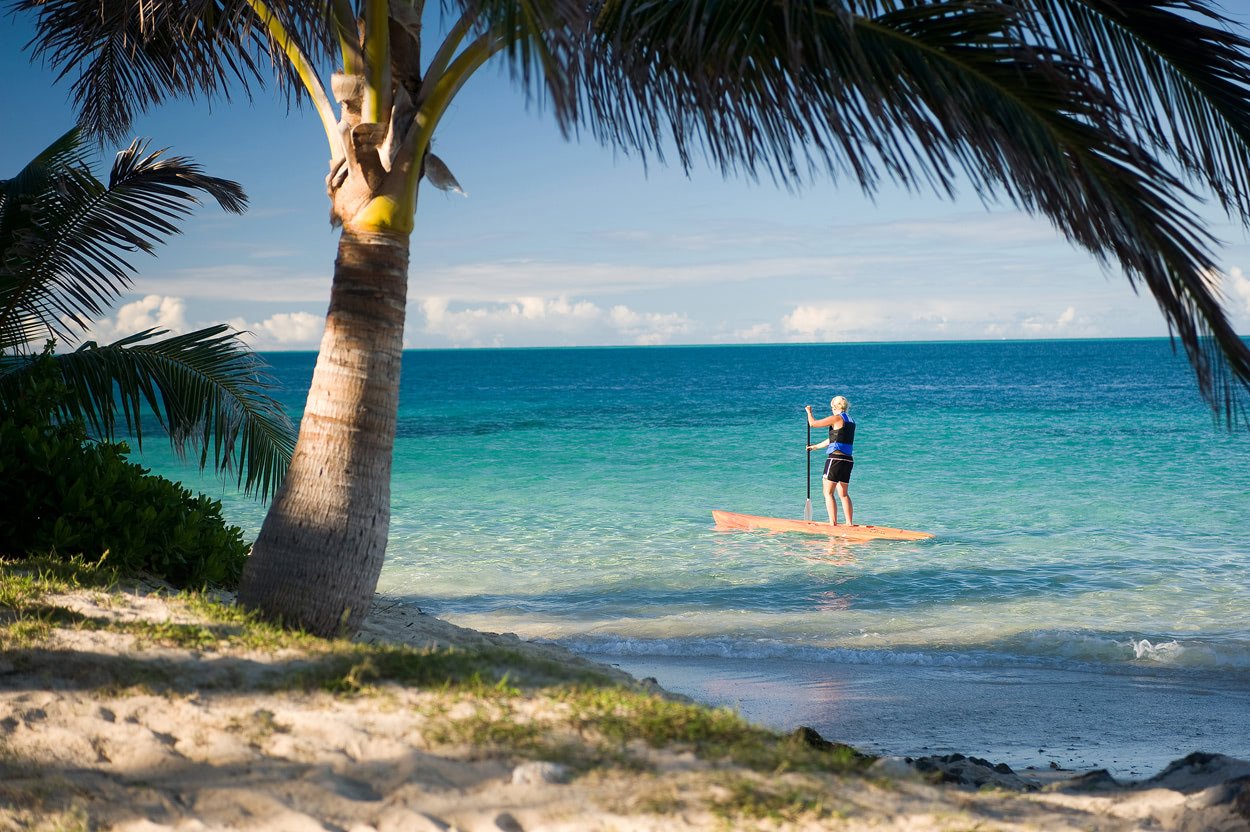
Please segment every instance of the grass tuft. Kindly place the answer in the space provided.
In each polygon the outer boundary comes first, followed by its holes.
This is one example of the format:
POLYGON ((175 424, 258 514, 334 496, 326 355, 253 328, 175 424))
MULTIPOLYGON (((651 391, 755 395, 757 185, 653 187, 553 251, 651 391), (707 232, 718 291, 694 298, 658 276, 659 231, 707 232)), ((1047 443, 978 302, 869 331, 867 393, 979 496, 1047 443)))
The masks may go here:
POLYGON ((735 777, 722 784, 727 791, 726 797, 713 801, 712 808, 714 813, 726 821, 742 819, 797 823, 807 820, 818 820, 830 817, 836 812, 828 803, 828 799, 818 784, 762 782, 753 778, 735 777))

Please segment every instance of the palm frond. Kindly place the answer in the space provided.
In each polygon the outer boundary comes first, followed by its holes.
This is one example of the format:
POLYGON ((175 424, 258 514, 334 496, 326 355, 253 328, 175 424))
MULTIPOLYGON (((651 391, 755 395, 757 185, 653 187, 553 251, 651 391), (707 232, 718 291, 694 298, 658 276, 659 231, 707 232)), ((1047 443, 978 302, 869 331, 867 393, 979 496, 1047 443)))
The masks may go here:
POLYGON ((0 340, 11 341, 17 327, 30 334, 34 326, 51 336, 71 337, 100 315, 130 286, 135 267, 129 254, 150 251, 167 236, 180 232, 176 222, 188 216, 200 201, 197 192, 207 193, 225 210, 237 213, 245 210, 246 196, 236 182, 205 175, 197 164, 184 157, 165 157, 163 150, 149 152, 147 142, 137 140, 115 158, 107 185, 98 181, 86 166, 70 165, 48 170, 43 189, 22 199, 30 221, 20 237, 1 238, 5 268, 0 277, 0 340))
MULTIPOLYGON (((146 330, 102 347, 90 341, 75 351, 54 356, 69 394, 61 403, 61 419, 82 419, 98 437, 111 438, 117 434, 119 409, 122 424, 142 446, 144 409, 154 413, 180 455, 189 450, 198 456, 201 470, 211 463, 216 470, 237 472, 238 484, 265 497, 282 482, 294 445, 294 429, 278 402, 268 393, 273 384, 262 361, 239 340, 237 333, 224 324, 155 341, 165 330, 146 330)), ((7 399, 20 391, 20 375, 35 358, 9 356, 0 368, 0 409, 8 405, 7 399)))
MULTIPOLYGON (((273 50, 249 5, 243 0, 11 0, 10 9, 36 15, 36 36, 25 46, 60 72, 57 80, 69 77, 81 127, 103 142, 119 143, 128 135, 133 118, 170 98, 229 97, 236 92, 250 97, 252 87, 274 82, 296 101, 302 89, 279 52, 273 50)), ((302 48, 317 59, 328 55, 335 42, 324 20, 324 3, 268 3, 294 36, 302 38, 302 48)))
MULTIPOLYGON (((877 71, 892 70, 907 82, 890 87, 923 102, 946 138, 955 141, 944 150, 959 159, 963 172, 980 189, 1006 195, 1017 205, 1048 218, 1068 239, 1093 253, 1103 264, 1117 264, 1134 287, 1143 283, 1155 298, 1168 325, 1184 347, 1204 398, 1231 423, 1246 417, 1246 395, 1250 390, 1250 347, 1233 331, 1211 276, 1218 270, 1212 251, 1216 243, 1194 211, 1197 198, 1170 169, 1167 155, 1138 142, 1139 134, 1128 126, 1140 116, 1117 90, 1101 83, 1106 69, 1093 57, 1033 47, 1006 61, 985 61, 983 48, 972 52, 943 48, 938 59, 919 53, 899 35, 912 35, 911 25, 924 11, 905 10, 862 25, 859 41, 869 53, 892 53, 892 59, 877 71)), ((1049 43, 1043 33, 1033 41, 1049 43)))
POLYGON ((584 37, 592 21, 593 5, 580 0, 454 0, 443 5, 454 5, 460 14, 475 22, 475 30, 501 39, 513 73, 527 91, 538 92, 537 84, 542 84, 543 100, 554 102, 554 112, 562 127, 568 127, 577 109, 579 74, 569 69, 580 63, 584 47, 584 37))
MULTIPOLYGON (((822 171, 837 179, 848 176, 871 195, 886 177, 907 187, 928 186, 948 196, 965 181, 986 201, 1005 198, 1031 213, 1046 216, 1063 234, 1105 263, 1118 263, 1134 286, 1145 284, 1186 350, 1204 396, 1225 417, 1245 416, 1245 394, 1250 388, 1250 350, 1232 330, 1209 276, 1214 270, 1213 241, 1190 207, 1196 198, 1168 165, 1180 159, 1183 173, 1235 177, 1223 186, 1231 193, 1244 175, 1234 137, 1210 150, 1229 159, 1224 168, 1208 165, 1185 148, 1163 144, 1164 130, 1143 127, 1152 115, 1143 98, 1124 94, 1121 68, 1082 37, 1058 38, 1053 17, 1036 12, 1044 3, 865 1, 829 3, 764 0, 622 0, 602 4, 585 67, 581 117, 602 141, 659 156, 669 140, 685 166, 702 153, 727 172, 770 175, 784 185, 795 185, 822 171)), ((1186 73, 1205 65, 1207 85, 1190 92, 1244 130, 1250 68, 1224 51, 1203 55, 1184 53, 1186 73)), ((1210 118, 1177 94, 1172 105, 1190 109, 1191 125, 1176 128, 1181 138, 1203 139, 1195 125, 1210 118)), ((1206 29, 1188 35, 1207 44, 1217 37, 1206 29)), ((1143 15, 1125 14, 1116 25, 1130 25, 1143 15)), ((1147 80, 1160 68, 1149 65, 1137 72, 1147 80)))
POLYGON ((39 154, 11 179, 0 180, 0 352, 16 348, 46 333, 37 319, 24 313, 18 314, 21 308, 23 282, 19 277, 36 257, 43 237, 33 208, 58 189, 58 174, 66 170, 79 170, 86 166, 86 151, 79 131, 73 127, 39 154))
POLYGON ((1133 117, 1125 128, 1134 131, 1141 143, 1172 158, 1218 197, 1225 209, 1250 223, 1250 99, 1246 85, 1250 76, 1250 40, 1233 30, 1231 22, 1208 4, 1184 0, 1135 0, 1132 4, 1110 0, 1031 0, 1018 4, 1030 14, 1035 28, 1069 51, 1087 56, 1103 72, 1110 94, 1126 104, 1133 117))
POLYGON ((87 151, 79 129, 75 127, 70 129, 42 151, 12 178, 0 180, 0 241, 11 236, 16 225, 29 221, 25 212, 19 209, 9 212, 6 206, 27 204, 45 191, 50 185, 49 178, 58 170, 83 167, 88 164, 87 151))

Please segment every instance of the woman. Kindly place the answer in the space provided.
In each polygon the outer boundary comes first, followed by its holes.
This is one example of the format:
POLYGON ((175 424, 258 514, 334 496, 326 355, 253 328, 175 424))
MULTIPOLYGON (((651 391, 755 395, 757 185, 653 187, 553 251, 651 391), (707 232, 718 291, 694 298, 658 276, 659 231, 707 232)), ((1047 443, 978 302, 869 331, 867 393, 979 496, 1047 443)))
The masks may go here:
POLYGON ((822 483, 824 497, 830 524, 838 525, 834 496, 835 489, 842 505, 847 525, 853 525, 853 508, 849 493, 849 482, 853 466, 853 441, 856 423, 848 414, 850 403, 844 396, 835 396, 830 403, 832 415, 819 420, 814 419, 811 406, 805 406, 809 427, 829 427, 829 438, 817 444, 807 446, 808 451, 828 447, 822 483))

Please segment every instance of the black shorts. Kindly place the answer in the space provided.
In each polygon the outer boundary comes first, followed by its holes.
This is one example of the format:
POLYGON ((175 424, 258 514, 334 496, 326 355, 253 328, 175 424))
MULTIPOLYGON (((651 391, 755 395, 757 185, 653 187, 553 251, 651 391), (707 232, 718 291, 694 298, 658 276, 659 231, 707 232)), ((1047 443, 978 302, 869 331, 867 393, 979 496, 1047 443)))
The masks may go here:
POLYGON ((830 455, 826 457, 823 478, 835 483, 842 482, 849 483, 854 463, 852 457, 841 455, 830 455))

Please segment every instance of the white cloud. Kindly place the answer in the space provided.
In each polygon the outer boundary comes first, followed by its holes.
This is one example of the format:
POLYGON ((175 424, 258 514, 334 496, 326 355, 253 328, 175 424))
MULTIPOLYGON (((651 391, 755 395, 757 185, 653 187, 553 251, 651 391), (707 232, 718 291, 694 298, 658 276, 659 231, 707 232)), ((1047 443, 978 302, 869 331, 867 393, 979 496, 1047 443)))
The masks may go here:
POLYGON ((234 318, 227 322, 243 333, 243 339, 255 349, 310 349, 318 346, 323 332, 325 319, 321 316, 300 311, 288 313, 278 313, 262 321, 249 323, 244 318, 234 318))
POLYGON ((450 299, 434 297, 420 300, 420 306, 425 318, 424 334, 444 337, 454 344, 477 346, 506 344, 528 333, 541 332, 559 338, 586 332, 594 322, 603 318, 602 309, 587 301, 571 302, 565 298, 545 298, 529 296, 482 306, 453 309, 450 299))
MULTIPOLYGON (((825 340, 858 341, 938 338, 1031 338, 1086 337, 1098 334, 1097 327, 1079 313, 1073 304, 1056 313, 1041 313, 1021 308, 1011 299, 974 301, 912 297, 887 301, 855 301, 799 304, 781 319, 781 328, 790 340, 825 340)), ((734 334, 740 338, 744 331, 734 334)))
MULTIPOLYGON (((217 321, 187 322, 186 301, 180 297, 151 294, 121 306, 115 315, 95 322, 81 340, 93 340, 105 344, 150 328, 166 329, 172 334, 181 334, 214 325, 217 321)), ((259 322, 250 322, 240 316, 224 322, 243 333, 243 340, 256 350, 275 349, 314 348, 318 346, 324 323, 323 318, 304 312, 277 313, 259 322)))
POLYGON ((691 322, 687 315, 676 313, 637 313, 622 304, 613 307, 609 315, 610 322, 621 334, 631 339, 638 345, 653 345, 667 343, 674 335, 683 334, 689 331, 691 322))
POLYGON ((156 328, 169 330, 173 334, 180 334, 192 330, 185 320, 185 305, 182 298, 150 294, 138 300, 122 305, 114 316, 100 319, 92 323, 82 340, 93 340, 105 344, 147 329, 156 328))
POLYGON ((783 317, 781 323, 783 330, 800 339, 841 340, 858 338, 879 328, 888 321, 889 316, 883 304, 872 302, 849 302, 814 304, 803 304, 795 307, 791 313, 783 317))
POLYGON ((1062 337, 1088 334, 1092 331, 1087 320, 1078 317, 1075 307, 1069 305, 1056 317, 1051 317, 1043 313, 1019 313, 1010 321, 997 320, 985 325, 984 334, 994 337, 1003 338, 1019 337, 1032 338, 1062 337))
POLYGON ((446 297, 428 297, 417 302, 424 319, 424 326, 413 325, 406 339, 409 344, 434 336, 458 346, 517 346, 547 344, 612 344, 626 340, 638 344, 667 343, 672 337, 689 332, 691 321, 685 314, 638 312, 623 305, 617 305, 606 311, 593 302, 559 297, 526 296, 470 306, 446 297))
POLYGON ((734 340, 748 343, 755 342, 763 342, 771 340, 773 336, 774 330, 772 325, 768 323, 758 323, 749 327, 734 331, 733 336, 734 340))
POLYGON ((1226 288, 1227 294, 1234 304, 1233 309, 1234 314, 1250 315, 1250 278, 1247 278, 1241 269, 1233 266, 1224 277, 1223 284, 1226 288))

